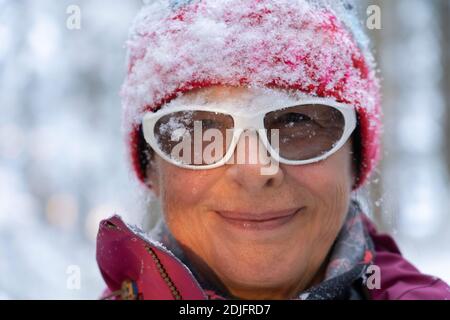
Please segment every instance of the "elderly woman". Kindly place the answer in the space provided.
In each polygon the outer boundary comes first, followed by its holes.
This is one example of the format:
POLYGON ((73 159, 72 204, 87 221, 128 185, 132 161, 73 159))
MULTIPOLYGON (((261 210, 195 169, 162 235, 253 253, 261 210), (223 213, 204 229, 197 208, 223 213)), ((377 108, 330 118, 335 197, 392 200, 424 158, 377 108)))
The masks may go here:
POLYGON ((200 1, 156 1, 145 6, 134 23, 128 44, 129 73, 123 86, 124 124, 133 167, 139 178, 161 203, 162 216, 151 236, 125 224, 117 215, 101 223, 98 238, 97 261, 108 288, 103 297, 127 299, 391 299, 450 298, 449 288, 441 280, 422 274, 404 259, 390 236, 378 234, 353 196, 355 190, 364 185, 377 163, 380 145, 380 107, 379 86, 373 61, 364 39, 352 21, 353 9, 348 5, 329 4, 325 1, 288 0, 268 1, 204 0, 200 1))

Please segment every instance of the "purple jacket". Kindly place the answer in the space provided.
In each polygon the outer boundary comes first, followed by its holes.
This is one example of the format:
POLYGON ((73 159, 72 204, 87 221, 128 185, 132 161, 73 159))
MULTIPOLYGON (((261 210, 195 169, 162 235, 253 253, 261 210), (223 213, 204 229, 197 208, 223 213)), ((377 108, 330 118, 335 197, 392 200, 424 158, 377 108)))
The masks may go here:
POLYGON ((450 300, 450 287, 437 277, 423 274, 403 257, 398 247, 395 242, 389 235, 378 233, 373 223, 366 217, 364 222, 375 246, 375 251, 374 264, 380 266, 381 272, 381 284, 380 289, 370 290, 370 298, 376 300, 429 300, 433 299, 450 300))
MULTIPOLYGON (((160 300, 183 299, 224 299, 220 294, 202 287, 189 268, 160 243, 148 238, 139 230, 124 223, 117 215, 101 222, 97 240, 97 261, 102 275, 107 285, 103 298, 126 299, 156 299, 160 300)), ((388 235, 378 233, 373 223, 362 214, 362 223, 373 243, 373 251, 366 251, 360 265, 376 264, 381 270, 381 282, 380 289, 369 289, 363 285, 359 285, 364 293, 363 299, 385 300, 438 299, 450 299, 450 287, 440 279, 421 273, 402 256, 394 240, 388 235)), ((328 286, 335 286, 331 280, 328 286)), ((347 277, 355 270, 346 273, 347 277)), ((352 287, 358 282, 353 280, 352 287)))

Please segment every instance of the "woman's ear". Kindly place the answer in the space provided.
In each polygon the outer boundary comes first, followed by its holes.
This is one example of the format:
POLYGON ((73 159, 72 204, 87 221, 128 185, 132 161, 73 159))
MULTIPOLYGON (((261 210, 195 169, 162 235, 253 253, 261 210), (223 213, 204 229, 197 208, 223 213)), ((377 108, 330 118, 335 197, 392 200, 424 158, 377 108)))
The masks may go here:
POLYGON ((142 123, 139 127, 137 146, 139 157, 139 163, 141 171, 144 172, 144 182, 147 187, 152 190, 155 195, 159 197, 159 182, 158 171, 157 167, 156 154, 149 144, 146 141, 143 134, 142 123))
MULTIPOLYGON (((356 159, 356 157, 352 156, 352 168, 351 172, 352 180, 352 187, 356 185, 357 184, 358 174, 358 163, 356 159)), ((352 154, 354 154, 353 151, 352 154)))
POLYGON ((145 171, 145 183, 153 192, 158 198, 159 196, 160 191, 159 193, 160 184, 158 171, 158 167, 159 165, 155 155, 153 151, 149 146, 145 151, 146 155, 149 159, 146 166, 145 171))
POLYGON ((359 129, 359 125, 358 125, 353 133, 350 138, 352 154, 351 153, 352 169, 352 177, 353 185, 356 185, 358 181, 356 180, 359 178, 359 174, 361 158, 361 142, 359 129))

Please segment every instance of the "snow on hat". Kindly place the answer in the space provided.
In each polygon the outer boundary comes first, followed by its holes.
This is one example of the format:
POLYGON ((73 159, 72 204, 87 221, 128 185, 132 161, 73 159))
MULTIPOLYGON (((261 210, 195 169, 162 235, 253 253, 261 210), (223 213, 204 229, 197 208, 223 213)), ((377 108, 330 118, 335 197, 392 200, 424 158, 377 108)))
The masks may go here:
POLYGON ((147 1, 134 21, 127 44, 128 50, 128 73, 121 91, 123 110, 123 128, 128 146, 132 167, 141 181, 145 183, 146 156, 141 151, 146 147, 140 129, 143 114, 147 111, 153 111, 162 105, 190 90, 218 84, 234 86, 270 87, 293 90, 316 96, 333 98, 340 102, 352 104, 356 109, 358 117, 358 133, 360 150, 357 179, 352 189, 356 189, 364 184, 376 165, 379 158, 381 125, 381 117, 379 85, 372 56, 365 47, 365 41, 356 41, 362 35, 353 31, 347 18, 342 12, 352 10, 348 4, 344 2, 343 10, 327 1, 313 0, 219 0, 165 1, 147 1))

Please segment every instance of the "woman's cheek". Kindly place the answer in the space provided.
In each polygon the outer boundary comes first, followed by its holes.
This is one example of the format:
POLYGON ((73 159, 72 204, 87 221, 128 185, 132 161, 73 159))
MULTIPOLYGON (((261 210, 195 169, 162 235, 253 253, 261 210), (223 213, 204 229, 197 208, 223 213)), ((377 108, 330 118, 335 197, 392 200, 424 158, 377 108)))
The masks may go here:
POLYGON ((165 201, 175 201, 179 204, 185 206, 194 205, 200 202, 202 198, 206 193, 210 185, 209 180, 212 178, 205 174, 204 170, 192 170, 180 168, 166 163, 161 166, 161 177, 162 185, 161 183, 163 197, 165 201))
POLYGON ((285 169, 289 171, 289 175, 294 177, 297 181, 297 183, 303 186, 316 196, 320 198, 326 195, 329 196, 338 193, 342 193, 342 187, 349 193, 351 190, 353 180, 352 169, 351 150, 352 146, 349 140, 340 150, 325 160, 310 164, 301 166, 287 166, 285 169))
POLYGON ((312 164, 303 166, 290 166, 285 169, 290 177, 295 180, 295 184, 302 187, 302 195, 308 195, 307 201, 311 211, 311 223, 310 227, 315 235, 313 239, 320 241, 328 242, 334 238, 343 222, 347 211, 351 191, 352 181, 350 162, 350 157, 348 153, 348 146, 327 159, 327 160, 312 164))
POLYGON ((348 185, 347 176, 342 168, 339 168, 324 162, 321 162, 302 166, 289 166, 285 167, 288 176, 295 180, 295 183, 305 189, 310 193, 320 198, 325 195, 330 195, 330 192, 338 185, 342 186, 344 185, 348 185))

